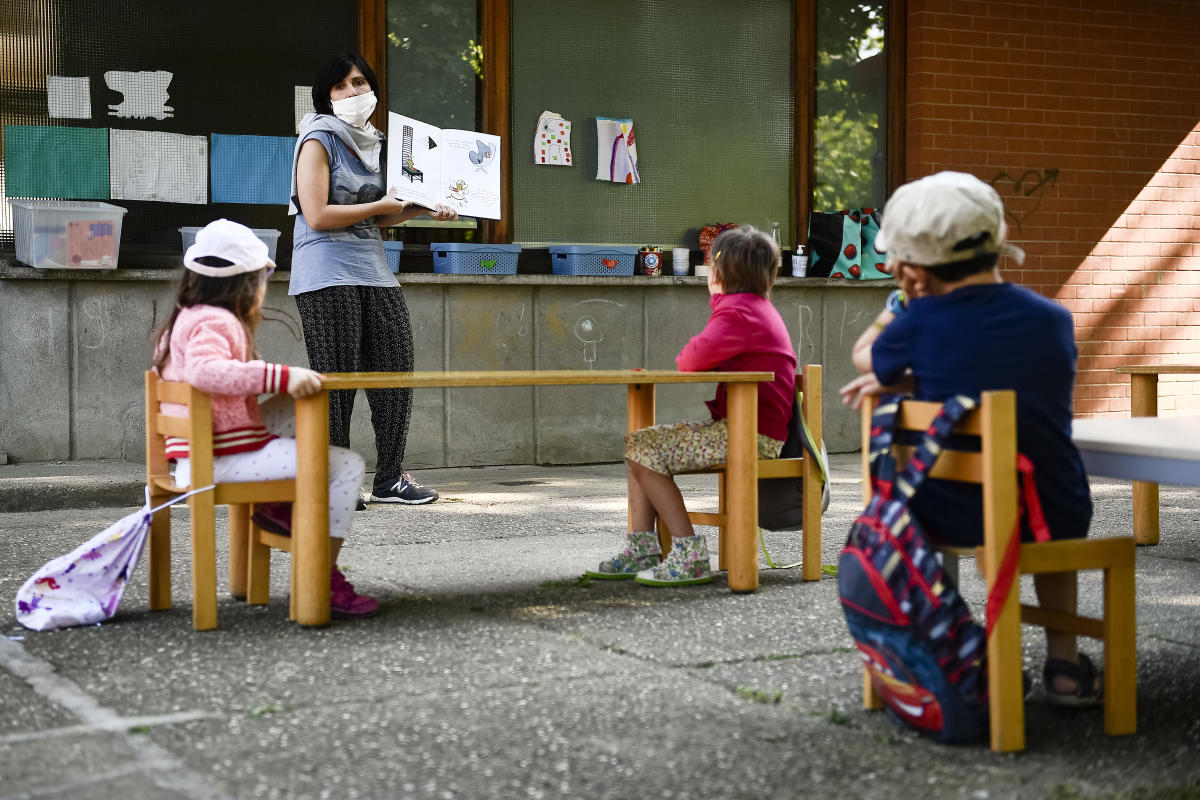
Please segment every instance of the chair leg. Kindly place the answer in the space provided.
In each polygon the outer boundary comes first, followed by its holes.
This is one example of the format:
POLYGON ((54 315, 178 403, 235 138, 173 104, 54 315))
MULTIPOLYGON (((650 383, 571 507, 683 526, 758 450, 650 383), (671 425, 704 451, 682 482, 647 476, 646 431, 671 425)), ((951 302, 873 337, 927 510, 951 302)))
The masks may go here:
POLYGON ((229 506, 229 589, 231 597, 244 601, 247 596, 247 555, 249 543, 251 504, 237 504, 229 506))
MULTIPOLYGON (((728 544, 727 527, 722 523, 718 528, 718 570, 724 571, 728 569, 728 544)), ((725 506, 726 482, 724 472, 719 472, 718 477, 718 516, 724 520, 726 511, 725 506)))
POLYGON ((867 710, 881 710, 884 706, 882 698, 877 691, 873 681, 872 681, 869 669, 864 664, 863 671, 863 707, 867 710))
POLYGON ((1104 656, 1105 672, 1104 700, 1105 730, 1110 736, 1136 733, 1136 617, 1134 568, 1131 561, 1125 566, 1104 569, 1104 656))
MULTIPOLYGON (((170 507, 153 514, 149 536, 149 606, 151 610, 169 610, 172 604, 171 589, 171 576, 170 507)), ((152 496, 151 503, 156 505, 165 498, 152 496)))
POLYGON ((216 569, 215 544, 215 509, 210 492, 205 492, 190 498, 188 502, 191 508, 193 601, 193 626, 195 630, 209 630, 217 628, 216 569))
POLYGON ((297 577, 298 571, 295 563, 296 555, 294 551, 291 555, 291 561, 289 573, 289 590, 290 594, 289 611, 289 621, 296 621, 298 618, 298 604, 297 577))
POLYGON ((1006 752, 1023 750, 1025 746, 1024 691, 1022 672, 1019 584, 1014 581, 1014 586, 988 641, 988 671, 990 706, 990 741, 992 750, 1006 752))
POLYGON ((270 547, 261 542, 258 535, 259 531, 258 527, 251 520, 249 528, 246 569, 245 573, 247 582, 246 602, 252 605, 262 605, 269 603, 269 587, 270 547))
POLYGON ((663 520, 659 516, 655 522, 656 529, 661 551, 664 557, 669 553, 672 547, 672 536, 671 532, 663 520))

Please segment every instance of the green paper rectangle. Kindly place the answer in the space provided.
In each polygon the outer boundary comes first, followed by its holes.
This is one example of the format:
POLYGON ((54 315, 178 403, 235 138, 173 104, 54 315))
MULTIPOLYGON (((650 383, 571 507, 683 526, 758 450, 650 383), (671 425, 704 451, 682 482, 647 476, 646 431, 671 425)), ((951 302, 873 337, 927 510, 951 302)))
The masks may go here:
POLYGON ((4 126, 4 143, 5 192, 9 197, 79 199, 108 199, 110 195, 108 129, 98 128, 47 126, 4 126))

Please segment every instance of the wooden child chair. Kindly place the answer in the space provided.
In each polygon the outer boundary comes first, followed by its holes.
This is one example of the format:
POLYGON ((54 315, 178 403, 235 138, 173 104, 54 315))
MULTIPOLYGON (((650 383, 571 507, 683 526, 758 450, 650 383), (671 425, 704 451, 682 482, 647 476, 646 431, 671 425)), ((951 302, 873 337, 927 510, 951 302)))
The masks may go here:
MULTIPOLYGON (((802 481, 803 491, 802 559, 801 574, 803 580, 812 581, 821 579, 821 526, 823 483, 821 466, 807 454, 801 457, 758 460, 758 476, 759 480, 777 478, 797 478, 802 481)), ((796 391, 802 399, 800 406, 815 446, 819 451, 822 438, 822 367, 811 363, 796 378, 796 391)), ((725 464, 719 464, 709 468, 687 472, 682 474, 718 474, 718 509, 717 513, 689 512, 689 520, 695 525, 716 526, 719 532, 718 567, 725 570, 728 543, 725 506, 725 464)), ((672 534, 660 520, 657 526, 661 549, 665 553, 670 552, 672 534)))
MULTIPOLYGON (((191 517, 193 629, 206 630, 217 628, 215 528, 215 505, 230 505, 230 592, 235 597, 244 597, 252 604, 266 604, 268 592, 269 547, 291 552, 291 539, 261 530, 250 519, 254 503, 293 501, 295 497, 295 480, 224 483, 210 491, 201 492, 188 499, 191 517)), ((168 470, 165 452, 165 436, 176 436, 188 440, 192 487, 204 487, 213 484, 212 416, 210 395, 186 383, 161 381, 153 370, 145 372, 146 443, 147 482, 152 506, 191 488, 176 485, 168 470), (159 412, 162 401, 187 406, 188 417, 170 417, 159 412)), ((165 610, 172 606, 171 591, 170 508, 154 514, 149 539, 150 609, 165 610)))
MULTIPOLYGON (((1021 622, 1102 640, 1104 644, 1104 729, 1110 736, 1136 733, 1136 647, 1134 583, 1135 547, 1133 536, 1021 544, 1017 575, 988 642, 988 666, 991 748, 1000 752, 1025 749, 1024 692, 1022 673, 1021 622), (1103 569, 1103 618, 1094 619, 1019 603, 1019 575, 1088 570, 1103 569)), ((990 594, 996 583, 1002 559, 1018 521, 1018 482, 1015 392, 1009 391, 984 392, 979 407, 965 417, 956 430, 980 438, 981 452, 944 449, 930 473, 930 477, 982 484, 985 544, 977 548, 945 548, 934 545, 948 560, 961 555, 975 555, 990 594)), ((896 430, 925 432, 940 409, 939 403, 904 401, 896 417, 896 430)), ((870 500, 869 441, 876 398, 868 397, 862 405, 863 493, 865 502, 870 500)), ((864 669, 864 707, 871 709, 883 708, 869 675, 864 669)), ((906 463, 914 447, 892 446, 899 465, 906 463)))

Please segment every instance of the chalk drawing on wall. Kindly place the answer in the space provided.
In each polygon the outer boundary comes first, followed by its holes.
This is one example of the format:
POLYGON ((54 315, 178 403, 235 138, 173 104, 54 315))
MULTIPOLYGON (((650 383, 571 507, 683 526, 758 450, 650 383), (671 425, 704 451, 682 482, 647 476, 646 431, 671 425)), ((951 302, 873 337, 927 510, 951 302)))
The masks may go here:
POLYGON ((86 77, 69 77, 48 75, 46 79, 47 83, 47 95, 48 115, 52 118, 79 119, 91 119, 90 79, 86 77))
POLYGON ((816 348, 815 340, 812 334, 812 325, 814 317, 811 307, 802 304, 797 307, 797 327, 799 331, 799 338, 796 344, 796 350, 799 366, 815 362, 816 348))
POLYGON ((169 99, 168 87, 173 77, 173 73, 163 70, 134 72, 111 70, 104 73, 105 81, 109 88, 122 94, 124 101, 115 105, 109 104, 109 115, 121 118, 151 118, 161 120, 173 117, 174 108, 165 104, 169 99))
MULTIPOLYGON (((604 331, 596 315, 582 308, 572 328, 574 335, 583 345, 582 350, 583 360, 588 369, 593 369, 598 357, 598 347, 604 340, 604 331)), ((573 310, 580 306, 586 306, 590 304, 609 304, 619 309, 624 307, 624 303, 598 298, 594 298, 573 303, 567 307, 573 310)))

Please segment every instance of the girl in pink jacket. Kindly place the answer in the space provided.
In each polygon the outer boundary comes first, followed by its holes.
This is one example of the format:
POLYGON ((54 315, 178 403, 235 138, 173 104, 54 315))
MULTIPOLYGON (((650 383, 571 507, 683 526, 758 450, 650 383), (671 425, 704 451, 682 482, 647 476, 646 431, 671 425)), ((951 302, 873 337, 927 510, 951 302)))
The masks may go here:
MULTIPOLYGON (((773 382, 758 384, 758 458, 777 458, 787 437, 795 388, 796 357, 786 326, 769 299, 780 253, 772 238, 751 227, 727 229, 711 244, 712 260, 708 281, 712 313, 706 327, 686 345, 675 360, 682 371, 771 371, 776 376, 773 382)), ((630 525, 624 549, 586 574, 601 579, 633 579, 650 586, 673 586, 711 582, 712 576, 705 538, 694 531, 673 475, 725 463, 727 455, 726 388, 720 383, 715 398, 707 402, 711 420, 654 426, 629 433, 625 438, 630 525), (671 552, 663 558, 654 526, 660 516, 674 537, 671 552)))
MULTIPOLYGON (((268 256, 268 248, 245 226, 221 218, 200 230, 184 257, 185 271, 178 288, 174 310, 157 336, 154 365, 163 380, 186 382, 212 395, 214 482, 227 483, 295 478, 297 471, 297 453, 290 402, 258 404, 259 394, 309 396, 320 389, 320 375, 308 369, 258 360, 254 345, 254 331, 260 319, 268 278, 275 266, 268 256)), ((331 446, 329 456, 329 510, 332 577, 331 611, 334 617, 355 618, 376 613, 378 600, 358 594, 335 565, 345 536, 350 529, 364 474, 364 460, 351 450, 331 446)), ((169 436, 166 441, 167 457, 176 461, 175 480, 181 486, 190 484, 190 464, 187 440, 169 436)), ((168 416, 186 416, 186 407, 163 402, 161 411, 168 416)), ((264 526, 283 533, 289 531, 265 520, 264 526)))

